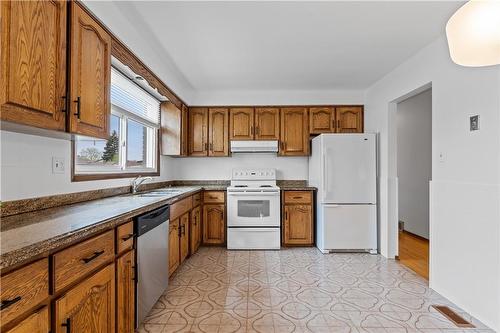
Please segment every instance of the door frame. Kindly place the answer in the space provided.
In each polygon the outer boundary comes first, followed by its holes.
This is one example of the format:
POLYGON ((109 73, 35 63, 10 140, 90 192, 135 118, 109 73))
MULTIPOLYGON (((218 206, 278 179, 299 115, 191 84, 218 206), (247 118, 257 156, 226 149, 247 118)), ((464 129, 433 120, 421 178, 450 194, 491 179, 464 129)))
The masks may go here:
MULTIPOLYGON (((398 224, 399 220, 398 201, 399 195, 398 191, 397 154, 397 115, 398 103, 417 95, 427 90, 432 89, 432 81, 428 83, 416 88, 401 96, 389 102, 388 107, 388 193, 387 197, 388 203, 388 222, 387 229, 388 253, 394 253, 397 259, 399 253, 399 241, 398 224)), ((432 245, 431 241, 432 219, 432 193, 431 189, 432 183, 432 172, 431 174, 431 181, 429 185, 429 251, 429 281, 431 281, 432 267, 432 245)), ((434 166, 434 135, 432 137, 431 162, 434 166)), ((432 133, 434 134, 435 112, 432 112, 432 133)), ((434 104, 432 100, 432 111, 434 108, 434 104)))

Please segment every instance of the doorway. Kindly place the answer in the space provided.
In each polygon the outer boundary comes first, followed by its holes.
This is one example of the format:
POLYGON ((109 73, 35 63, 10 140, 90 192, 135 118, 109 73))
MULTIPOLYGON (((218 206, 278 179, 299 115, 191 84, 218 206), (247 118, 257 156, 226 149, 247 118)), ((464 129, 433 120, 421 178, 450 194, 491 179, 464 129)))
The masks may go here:
POLYGON ((430 88, 397 102, 396 109, 396 122, 397 188, 398 232, 398 257, 400 262, 424 278, 429 279, 429 229, 430 224, 429 197, 429 186, 432 176, 432 89, 430 88))

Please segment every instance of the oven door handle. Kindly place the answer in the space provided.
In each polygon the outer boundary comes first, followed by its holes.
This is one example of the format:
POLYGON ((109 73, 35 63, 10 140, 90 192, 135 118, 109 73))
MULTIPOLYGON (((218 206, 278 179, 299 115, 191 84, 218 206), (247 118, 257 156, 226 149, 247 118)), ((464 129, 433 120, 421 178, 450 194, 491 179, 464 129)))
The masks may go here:
POLYGON ((279 192, 228 192, 227 195, 232 196, 279 196, 279 192))

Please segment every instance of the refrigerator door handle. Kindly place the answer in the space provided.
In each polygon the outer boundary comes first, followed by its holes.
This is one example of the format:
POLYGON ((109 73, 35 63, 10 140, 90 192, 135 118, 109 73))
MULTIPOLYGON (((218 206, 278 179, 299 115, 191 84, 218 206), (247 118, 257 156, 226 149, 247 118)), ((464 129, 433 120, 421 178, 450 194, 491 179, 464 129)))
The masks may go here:
POLYGON ((323 153, 322 159, 323 165, 323 172, 322 170, 323 178, 323 201, 325 201, 326 197, 327 187, 326 189, 327 180, 327 176, 328 174, 326 170, 326 158, 323 153))

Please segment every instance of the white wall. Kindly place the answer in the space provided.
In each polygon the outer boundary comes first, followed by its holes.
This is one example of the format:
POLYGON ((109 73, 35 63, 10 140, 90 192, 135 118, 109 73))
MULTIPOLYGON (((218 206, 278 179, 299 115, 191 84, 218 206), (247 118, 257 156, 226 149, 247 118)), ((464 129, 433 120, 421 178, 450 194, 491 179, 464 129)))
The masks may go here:
POLYGON ((308 157, 278 157, 274 154, 235 154, 230 157, 206 158, 202 157, 180 158, 174 159, 174 175, 175 179, 186 180, 229 180, 231 177, 232 168, 277 168, 277 179, 298 180, 306 180, 308 177, 308 157))
POLYGON ((364 104, 364 90, 327 90, 305 91, 304 90, 290 91, 262 90, 258 91, 242 90, 228 90, 226 91, 210 91, 194 92, 190 101, 192 105, 305 105, 310 104, 314 105, 327 104, 364 104))
POLYGON ((399 220, 404 222, 404 229, 410 232, 425 238, 429 239, 429 184, 432 174, 432 90, 428 90, 398 103, 397 108, 397 166, 398 188, 398 212, 399 220))
MULTIPOLYGON (((6 201, 90 190, 130 185, 131 179, 122 179, 76 182, 71 182, 70 168, 71 162, 71 141, 4 131, 0 131, 1 148, 1 158, 0 162, 1 174, 0 200, 6 201), (61 174, 52 174, 52 157, 64 158, 65 172, 61 174)), ((172 158, 162 156, 161 163, 161 176, 156 178, 152 181, 170 180, 173 167, 171 163, 172 158)))
POLYGON ((430 286, 437 291, 494 329, 500 330, 500 124, 500 66, 481 68, 466 68, 453 64, 450 60, 445 37, 441 37, 423 49, 384 77, 367 90, 365 106, 366 131, 380 131, 380 209, 381 251, 384 256, 393 257, 397 252, 397 216, 392 212, 395 208, 393 191, 396 177, 395 112, 393 101, 418 88, 431 83, 433 92, 432 111, 433 157, 430 208, 431 212, 430 231, 430 286), (479 114, 481 118, 481 131, 469 132, 469 115, 479 114))

